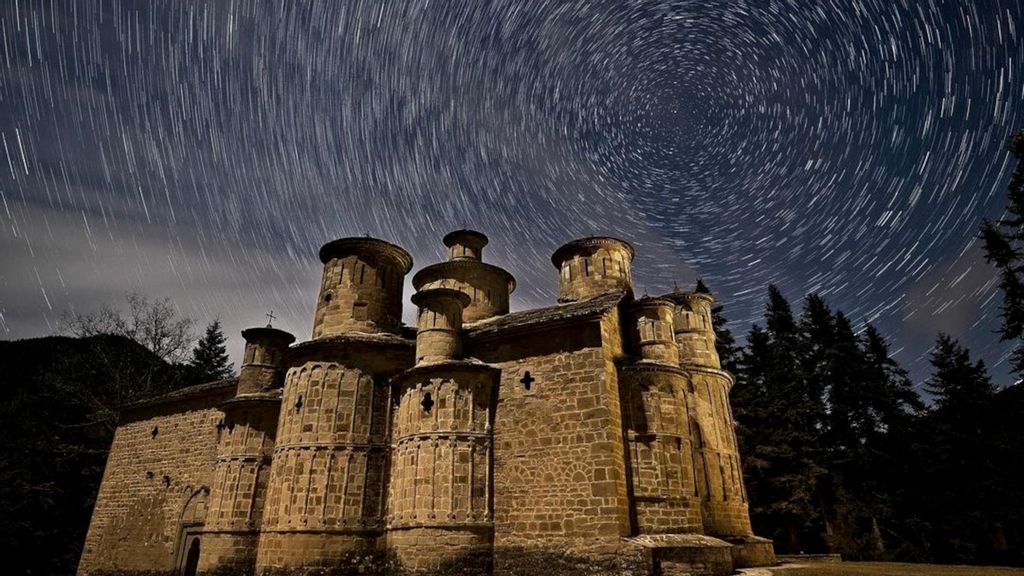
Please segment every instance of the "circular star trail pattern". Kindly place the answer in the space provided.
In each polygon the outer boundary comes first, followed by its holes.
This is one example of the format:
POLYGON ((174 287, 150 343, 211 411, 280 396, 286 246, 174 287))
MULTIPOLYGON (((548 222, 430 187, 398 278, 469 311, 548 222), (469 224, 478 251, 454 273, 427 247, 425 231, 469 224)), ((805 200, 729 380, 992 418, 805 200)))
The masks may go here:
POLYGON ((552 303, 557 279, 547 257, 564 240, 607 233, 637 244, 636 291, 656 293, 701 277, 718 293, 739 332, 758 319, 769 282, 795 300, 815 290, 854 319, 878 322, 919 378, 926 373, 926 353, 936 330, 955 332, 999 367, 1004 349, 996 340, 998 289, 974 239, 980 218, 1000 216, 1009 166, 1003 144, 1023 120, 1021 5, 1015 0, 955 1, 683 2, 257 2, 234 0, 218 2, 10 2, 0 9, 0 181, 3 257, 0 329, 10 338, 47 333, 63 310, 98 306, 131 289, 174 298, 183 312, 202 320, 220 316, 230 331, 257 323, 269 307, 300 337, 307 336, 318 274, 315 248, 331 238, 368 233, 407 246, 420 266, 442 258, 441 235, 454 228, 473 227, 492 237, 485 256, 519 278, 515 307, 552 303))

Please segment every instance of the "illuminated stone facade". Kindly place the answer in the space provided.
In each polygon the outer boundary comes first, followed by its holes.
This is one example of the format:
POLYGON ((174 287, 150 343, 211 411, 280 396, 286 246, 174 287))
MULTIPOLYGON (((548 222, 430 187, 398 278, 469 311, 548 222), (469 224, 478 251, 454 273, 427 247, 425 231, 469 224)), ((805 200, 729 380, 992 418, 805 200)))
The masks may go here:
POLYGON ((311 340, 295 344, 292 335, 270 327, 245 330, 246 351, 239 379, 202 385, 123 409, 79 569, 79 575, 304 574, 634 574, 639 575, 728 574, 735 568, 774 563, 771 542, 752 535, 729 401, 733 377, 721 369, 715 349, 711 295, 677 291, 658 298, 633 298, 631 266, 635 250, 625 241, 602 237, 580 239, 560 247, 551 258, 561 279, 558 305, 509 313, 509 297, 516 283, 509 272, 483 261, 484 234, 462 230, 444 237, 450 260, 421 269, 413 279, 416 328, 400 325, 404 281, 413 259, 399 246, 371 238, 346 238, 327 243, 319 253, 324 266, 311 340))

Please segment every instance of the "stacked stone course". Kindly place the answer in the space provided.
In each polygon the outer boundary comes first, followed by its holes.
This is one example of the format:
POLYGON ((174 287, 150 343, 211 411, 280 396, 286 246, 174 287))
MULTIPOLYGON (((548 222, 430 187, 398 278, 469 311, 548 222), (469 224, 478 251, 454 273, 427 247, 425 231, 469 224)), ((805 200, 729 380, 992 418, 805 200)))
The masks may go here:
POLYGON ((509 313, 512 274, 482 260, 487 237, 462 229, 445 236, 449 260, 420 269, 413 281, 417 320, 415 336, 400 324, 404 278, 412 268, 412 256, 396 245, 370 238, 345 238, 328 243, 319 252, 324 268, 310 341, 292 345, 292 335, 269 327, 245 330, 246 350, 239 380, 196 387, 126 409, 116 435, 79 570, 79 574, 253 574, 261 576, 331 574, 498 574, 728 574, 733 568, 774 563, 770 542, 752 535, 729 400, 732 376, 721 369, 715 348, 710 295, 676 291, 661 297, 634 299, 632 289, 633 246, 616 238, 594 237, 568 242, 551 256, 560 278, 559 305, 509 313))

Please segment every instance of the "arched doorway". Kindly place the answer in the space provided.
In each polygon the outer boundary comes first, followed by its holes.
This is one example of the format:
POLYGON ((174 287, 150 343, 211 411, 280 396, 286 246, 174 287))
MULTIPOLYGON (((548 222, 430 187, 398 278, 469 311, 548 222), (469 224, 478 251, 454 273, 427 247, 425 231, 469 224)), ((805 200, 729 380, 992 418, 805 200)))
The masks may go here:
POLYGON ((197 536, 192 538, 188 548, 182 572, 182 576, 196 576, 200 552, 200 538, 197 536))
POLYGON ((201 549, 201 539, 203 527, 206 518, 208 489, 202 486, 192 494, 183 507, 180 518, 180 532, 177 551, 177 575, 182 576, 196 576, 201 549))

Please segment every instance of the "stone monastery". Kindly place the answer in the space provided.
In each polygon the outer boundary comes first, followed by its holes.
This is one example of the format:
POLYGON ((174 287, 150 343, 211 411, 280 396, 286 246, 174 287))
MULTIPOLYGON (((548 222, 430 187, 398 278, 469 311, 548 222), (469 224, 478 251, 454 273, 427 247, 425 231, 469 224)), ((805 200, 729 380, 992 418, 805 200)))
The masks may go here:
POLYGON ((343 238, 322 246, 323 275, 310 340, 295 344, 293 335, 269 326, 243 330, 246 347, 239 377, 192 387, 123 408, 79 567, 79 575, 149 575, 546 574, 719 575, 774 562, 771 541, 752 535, 729 399, 733 377, 720 367, 711 320, 712 295, 678 290, 660 297, 634 298, 631 279, 632 245, 616 238, 592 237, 566 243, 551 256, 560 278, 560 297, 554 306, 509 313, 509 298, 516 285, 512 274, 481 259, 488 238, 477 231, 459 230, 444 237, 450 259, 419 270, 413 277, 418 318, 415 330, 401 325, 404 279, 413 267, 411 255, 397 245, 371 238, 343 238))

